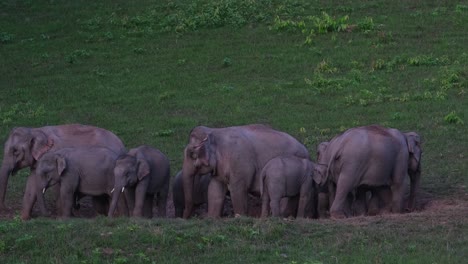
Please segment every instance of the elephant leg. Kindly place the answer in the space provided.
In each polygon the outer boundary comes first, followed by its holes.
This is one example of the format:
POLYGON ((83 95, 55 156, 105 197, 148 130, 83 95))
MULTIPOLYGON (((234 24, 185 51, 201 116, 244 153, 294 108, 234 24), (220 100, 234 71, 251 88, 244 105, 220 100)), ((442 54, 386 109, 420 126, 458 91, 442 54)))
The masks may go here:
MULTIPOLYGON (((350 209, 349 206, 349 195, 353 188, 353 187, 348 184, 342 183, 338 183, 336 187, 336 191, 335 198, 332 205, 330 210, 330 214, 332 218, 344 218, 348 216, 349 216, 349 212, 346 212, 350 209)), ((340 178, 346 177, 346 175, 340 175, 340 178)))
POLYGON ((355 200, 353 204, 353 209, 354 215, 361 216, 366 214, 367 210, 367 188, 362 187, 358 187, 356 192, 356 196, 355 200))
POLYGON ((323 217, 329 217, 329 196, 328 192, 320 192, 318 195, 318 213, 320 218, 323 217))
POLYGON ((23 198, 22 208, 21 215, 21 219, 26 220, 30 219, 31 217, 31 212, 34 205, 36 201, 36 193, 38 188, 35 184, 36 180, 32 176, 28 177, 25 192, 23 198))
POLYGON ((154 196, 153 194, 149 194, 147 195, 146 195, 143 207, 143 217, 151 219, 153 216, 153 206, 154 196))
POLYGON ((93 206, 95 210, 98 214, 105 215, 107 215, 109 208, 109 200, 107 196, 103 195, 101 196, 93 196, 92 199, 93 206))
POLYGON ((402 213, 403 205, 402 203, 404 194, 404 188, 403 184, 399 183, 395 183, 391 186, 392 206, 392 212, 395 213, 402 213))
POLYGON ((384 213, 388 213, 391 211, 392 199, 392 192, 390 188, 391 187, 385 186, 384 187, 380 187, 377 193, 378 203, 379 210, 380 210, 384 213))
POLYGON ((379 198, 379 192, 377 189, 373 189, 371 192, 371 196, 369 200, 367 214, 371 216, 374 216, 379 214, 380 213, 379 198))
POLYGON ((157 198, 158 216, 161 217, 166 217, 167 213, 166 207, 167 205, 167 199, 168 195, 167 191, 160 191, 157 198))
POLYGON ((281 199, 282 197, 278 195, 275 193, 270 192, 269 196, 270 198, 270 203, 271 213, 273 217, 280 217, 281 215, 281 205, 280 207, 281 199))
POLYGON ((297 210, 299 201, 299 197, 297 196, 293 197, 285 197, 281 199, 280 204, 281 211, 281 215, 286 218, 289 217, 296 217, 297 215, 297 210))
MULTIPOLYGON (((212 179, 209 184, 208 187, 208 217, 215 218, 216 218, 220 217, 222 212, 226 193, 226 189, 223 183, 215 179, 212 179)), ((234 208, 234 213, 238 213, 236 211, 236 204, 234 201, 233 197, 233 193, 231 190, 231 197, 234 208)))
POLYGON ((62 205, 61 211, 60 218, 64 219, 71 218, 73 206, 75 202, 74 200, 75 198, 74 192, 72 189, 66 188, 62 188, 60 189, 60 193, 61 207, 62 205))
POLYGON ((410 211, 411 211, 415 210, 416 202, 416 193, 419 188, 420 182, 420 172, 419 170, 416 172, 410 172, 410 193, 407 210, 410 211))

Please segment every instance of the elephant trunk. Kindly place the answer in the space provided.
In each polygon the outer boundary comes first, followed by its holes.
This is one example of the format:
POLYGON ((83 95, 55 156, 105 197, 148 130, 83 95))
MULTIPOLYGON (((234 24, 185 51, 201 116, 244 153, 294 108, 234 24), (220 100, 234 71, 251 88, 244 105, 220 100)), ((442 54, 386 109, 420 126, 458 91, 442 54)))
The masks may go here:
POLYGON ((120 195, 120 190, 116 189, 114 189, 112 193, 112 198, 108 213, 108 217, 113 217, 120 195))
POLYGON ((184 166, 182 174, 183 190, 184 194, 185 206, 183 214, 183 218, 185 219, 189 218, 192 214, 194 202, 193 204, 193 198, 194 178, 194 174, 193 172, 189 170, 184 166))
POLYGON ((6 191, 9 177, 12 172, 14 168, 14 164, 10 164, 12 163, 7 160, 7 157, 4 156, 4 158, 0 171, 0 211, 2 211, 6 209, 5 200, 6 191))

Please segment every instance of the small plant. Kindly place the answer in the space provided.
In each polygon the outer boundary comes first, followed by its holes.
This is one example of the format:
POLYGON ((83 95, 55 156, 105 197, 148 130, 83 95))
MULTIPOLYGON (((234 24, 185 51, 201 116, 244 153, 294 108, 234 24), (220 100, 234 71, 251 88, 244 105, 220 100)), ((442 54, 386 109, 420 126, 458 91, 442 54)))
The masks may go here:
POLYGON ((329 73, 329 74, 338 72, 338 68, 332 65, 325 60, 322 60, 317 66, 315 69, 315 72, 322 73, 329 73))
POLYGON ((146 50, 143 48, 134 48, 133 51, 134 53, 139 54, 144 54, 146 50))
POLYGON ((304 21, 300 21, 298 22, 291 20, 283 20, 278 16, 276 16, 273 22, 273 26, 270 27, 270 31, 272 29, 277 31, 296 32, 300 32, 306 28, 306 25, 304 21))
POLYGON ((231 58, 227 57, 226 56, 223 60, 223 65, 224 67, 228 67, 232 65, 232 62, 231 58))
POLYGON ((313 21, 313 22, 316 29, 317 33, 322 34, 324 34, 330 32, 341 32, 345 31, 348 27, 348 24, 349 16, 346 15, 342 17, 336 19, 329 15, 325 12, 322 12, 322 16, 320 17, 313 16, 309 18, 313 21))
POLYGON ((375 27, 372 17, 365 17, 363 21, 358 22, 357 26, 359 29, 360 30, 366 32, 372 31, 375 27))
POLYGON ((452 113, 447 114, 444 118, 445 121, 451 124, 462 125, 464 124, 463 120, 457 115, 455 111, 450 112, 452 113))
POLYGON ((154 133, 155 136, 160 137, 167 137, 171 136, 175 133, 174 130, 170 129, 164 129, 166 130, 161 130, 154 133))
POLYGON ((6 32, 0 32, 0 43, 4 43, 5 44, 11 42, 13 39, 13 35, 6 32))

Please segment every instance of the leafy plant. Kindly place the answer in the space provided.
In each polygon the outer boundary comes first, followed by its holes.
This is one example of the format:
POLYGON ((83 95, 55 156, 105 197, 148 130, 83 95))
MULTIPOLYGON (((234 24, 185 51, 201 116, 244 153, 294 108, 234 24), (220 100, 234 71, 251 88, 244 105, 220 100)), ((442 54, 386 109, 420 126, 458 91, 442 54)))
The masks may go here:
POLYGON ((455 111, 452 111, 444 117, 444 120, 447 122, 452 124, 463 125, 464 123, 461 117, 458 116, 455 111))

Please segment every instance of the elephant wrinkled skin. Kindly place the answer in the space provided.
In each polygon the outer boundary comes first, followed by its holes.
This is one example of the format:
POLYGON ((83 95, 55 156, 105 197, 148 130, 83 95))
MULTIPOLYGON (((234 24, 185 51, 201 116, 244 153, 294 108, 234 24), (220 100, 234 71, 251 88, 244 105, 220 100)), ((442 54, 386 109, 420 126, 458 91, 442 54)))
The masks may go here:
POLYGON ((281 208, 280 203, 282 198, 286 197, 291 198, 298 196, 299 200, 297 207, 297 217, 302 218, 306 216, 310 216, 317 217, 317 206, 316 202, 318 198, 318 185, 322 184, 324 169, 317 168, 322 166, 315 164, 308 159, 300 158, 293 156, 283 156, 272 158, 264 167, 260 176, 263 182, 261 191, 262 197, 262 217, 267 217, 271 208, 272 216, 277 217, 281 216, 281 208))
MULTIPOLYGON (((36 177, 37 187, 36 185, 37 192, 44 192, 51 186, 58 185, 60 190, 60 199, 59 216, 63 218, 67 218, 71 216, 73 206, 75 202, 75 195, 83 196, 88 195, 93 197, 93 204, 97 204, 100 209, 103 203, 105 212, 100 211, 99 213, 107 213, 109 196, 114 184, 114 176, 113 171, 118 154, 106 148, 94 147, 82 147, 80 148, 65 148, 44 154, 38 161, 34 176, 36 177)), ((26 204, 27 208, 33 205, 26 204)), ((26 219, 26 216, 21 217, 26 219)))
POLYGON ((365 194, 369 189, 372 193, 371 204, 386 190, 390 190, 391 196, 391 211, 398 213, 402 212, 405 180, 409 174, 411 182, 409 209, 413 210, 415 195, 420 179, 420 167, 421 151, 419 135, 413 132, 403 133, 396 129, 388 128, 376 125, 370 125, 350 129, 335 137, 329 142, 323 142, 318 147, 318 163, 328 165, 326 176, 328 180, 331 205, 330 215, 335 218, 345 217, 348 213, 345 208, 350 208, 349 202, 355 194, 357 202, 366 200, 365 194))
POLYGON ((226 193, 229 189, 235 215, 246 215, 248 208, 248 193, 260 197, 260 186, 262 182, 260 176, 261 170, 269 160, 279 155, 290 155, 309 159, 309 154, 306 148, 289 134, 275 130, 264 125, 253 124, 253 125, 238 126, 222 128, 212 128, 201 126, 196 127, 190 132, 189 141, 184 151, 183 173, 183 182, 185 205, 183 217, 187 218, 191 216, 193 207, 193 188, 197 179, 196 175, 211 173, 212 177, 208 187, 208 217, 220 217, 226 193))
POLYGON ((114 169, 115 183, 113 190, 111 205, 109 211, 109 216, 113 215, 121 192, 126 188, 131 189, 128 199, 130 209, 134 208, 131 216, 152 218, 153 214, 153 201, 156 196, 157 200, 158 210, 159 216, 166 217, 166 203, 169 189, 170 175, 170 168, 169 159, 160 151, 149 146, 144 145, 132 149, 125 155, 120 156, 117 161, 114 169))
MULTIPOLYGON (((19 170, 23 168, 30 167, 33 175, 37 160, 45 153, 67 147, 93 146, 106 147, 118 153, 125 153, 125 148, 122 142, 116 135, 109 131, 104 129, 92 126, 76 124, 69 124, 65 125, 48 126, 37 128, 18 127, 12 129, 4 145, 4 152, 3 159, 0 171, 0 211, 5 210, 5 198, 9 175, 14 174, 19 170)), ((42 195, 36 195, 35 190, 35 185, 33 177, 28 177, 23 203, 32 204, 38 199, 38 204, 43 214, 46 212, 42 195)), ((30 212, 23 212, 24 215, 29 215, 30 212)))

